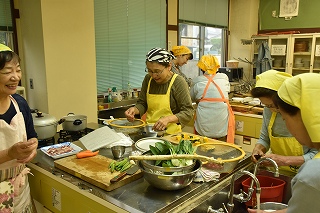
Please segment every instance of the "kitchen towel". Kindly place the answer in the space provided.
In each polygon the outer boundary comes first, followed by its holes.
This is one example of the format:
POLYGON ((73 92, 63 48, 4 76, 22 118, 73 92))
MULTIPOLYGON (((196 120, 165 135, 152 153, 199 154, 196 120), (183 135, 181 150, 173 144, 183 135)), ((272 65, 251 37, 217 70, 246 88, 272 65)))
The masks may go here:
POLYGON ((212 170, 201 167, 199 171, 198 171, 194 180, 194 182, 204 182, 217 181, 219 179, 220 175, 221 174, 212 170))

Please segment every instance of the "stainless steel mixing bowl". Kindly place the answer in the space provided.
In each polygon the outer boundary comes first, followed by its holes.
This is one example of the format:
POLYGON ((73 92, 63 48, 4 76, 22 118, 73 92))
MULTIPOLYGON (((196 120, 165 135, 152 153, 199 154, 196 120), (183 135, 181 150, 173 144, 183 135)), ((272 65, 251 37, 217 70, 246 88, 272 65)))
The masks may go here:
MULTIPOLYGON (((269 210, 270 212, 273 211, 285 209, 288 207, 287 205, 283 203, 273 202, 265 202, 260 204, 260 208, 261 210, 265 210, 267 211, 269 210)), ((256 209, 257 207, 258 206, 253 207, 256 209)))
POLYGON ((197 160, 196 161, 195 165, 193 168, 191 172, 184 174, 171 175, 157 174, 149 171, 142 165, 141 160, 137 162, 138 166, 140 167, 144 174, 144 179, 151 185, 157 188, 164 190, 176 190, 181 189, 186 187, 192 182, 195 177, 197 172, 201 167, 201 161, 197 160))
MULTIPOLYGON (((183 174, 186 174, 192 172, 196 164, 196 161, 194 160, 193 164, 187 166, 177 167, 168 167, 156 166, 155 163, 157 161, 153 160, 141 160, 141 163, 145 170, 149 172, 159 174, 170 175, 175 172, 183 174)), ((152 155, 151 151, 150 150, 144 153, 142 154, 144 155, 152 155)))

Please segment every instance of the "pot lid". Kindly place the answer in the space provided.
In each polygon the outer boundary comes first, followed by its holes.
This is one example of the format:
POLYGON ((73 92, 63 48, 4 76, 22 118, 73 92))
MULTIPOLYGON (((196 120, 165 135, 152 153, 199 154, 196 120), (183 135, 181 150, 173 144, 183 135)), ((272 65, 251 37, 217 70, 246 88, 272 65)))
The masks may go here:
POLYGON ((87 118, 87 116, 83 115, 77 115, 72 114, 65 116, 61 119, 64 119, 66 121, 73 122, 75 120, 86 120, 87 118))
POLYGON ((36 113, 32 113, 32 115, 33 121, 35 126, 45 126, 52 125, 57 123, 57 121, 55 117, 45 113, 38 112, 36 113))

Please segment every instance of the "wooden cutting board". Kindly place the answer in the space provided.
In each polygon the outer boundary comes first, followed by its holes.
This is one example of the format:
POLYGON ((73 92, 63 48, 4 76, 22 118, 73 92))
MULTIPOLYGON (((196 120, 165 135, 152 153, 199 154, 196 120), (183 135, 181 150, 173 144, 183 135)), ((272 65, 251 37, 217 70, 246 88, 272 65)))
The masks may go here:
POLYGON ((89 183, 107 191, 111 191, 122 186, 127 184, 142 177, 143 173, 139 169, 135 174, 131 175, 127 175, 122 179, 115 183, 110 183, 111 179, 120 173, 116 171, 111 173, 109 169, 109 165, 112 159, 106 157, 101 155, 97 155, 92 157, 77 159, 75 155, 73 155, 68 157, 56 160, 54 162, 55 167, 62 170, 83 180, 89 182, 89 183))
MULTIPOLYGON (((178 133, 164 136, 163 139, 164 139, 170 142, 175 144, 179 144, 180 140, 176 137, 182 134, 196 137, 200 138, 200 142, 204 141, 203 140, 203 136, 198 135, 186 132, 180 132, 178 133)), ((223 142, 218 140, 217 140, 209 138, 208 137, 208 142, 223 142)))

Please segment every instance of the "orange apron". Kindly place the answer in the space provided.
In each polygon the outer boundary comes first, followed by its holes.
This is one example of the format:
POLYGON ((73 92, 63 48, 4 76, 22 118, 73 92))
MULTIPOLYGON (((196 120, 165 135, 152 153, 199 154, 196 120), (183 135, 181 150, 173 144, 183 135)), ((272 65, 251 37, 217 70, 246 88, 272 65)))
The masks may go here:
MULTIPOLYGON (((223 102, 227 104, 228 108, 228 114, 229 112, 228 121, 227 140, 228 143, 230 143, 234 144, 235 128, 235 117, 233 111, 229 102, 228 98, 225 98, 221 89, 214 81, 213 79, 215 75, 207 76, 209 75, 204 75, 208 80, 208 82, 206 86, 202 96, 199 102, 223 102), (206 98, 205 96, 209 87, 210 83, 213 83, 216 87, 220 94, 221 98, 206 98)), ((195 112, 194 121, 196 118, 196 114, 195 112)))
MULTIPOLYGON (((30 169, 25 167, 25 164, 18 163, 15 159, 7 162, 0 164, 0 195, 1 193, 0 209, 6 212, 18 212, 16 213, 32 212, 32 206, 29 185, 27 175, 30 169)), ((11 100, 13 103, 17 113, 12 119, 10 125, 3 120, 0 119, 0 149, 2 150, 7 149, 16 143, 22 141, 26 141, 27 139, 24 119, 16 101, 10 96, 11 100)))
MULTIPOLYGON (((270 142, 270 148, 272 152, 272 153, 287 156, 301 156, 304 154, 303 147, 294 137, 274 137, 272 134, 272 129, 277 113, 273 111, 268 127, 268 131, 270 142)), ((299 166, 279 166, 280 171, 281 170, 288 171, 297 173, 299 168, 299 166)))
MULTIPOLYGON (((178 75, 174 74, 171 80, 167 91, 166 94, 149 94, 150 85, 152 78, 150 78, 146 94, 147 94, 147 98, 148 108, 146 114, 146 122, 149 123, 155 123, 162 117, 173 115, 170 105, 170 93, 173 83, 178 75)), ((166 133, 171 134, 177 133, 182 131, 181 127, 182 126, 175 123, 168 123, 166 133)))

